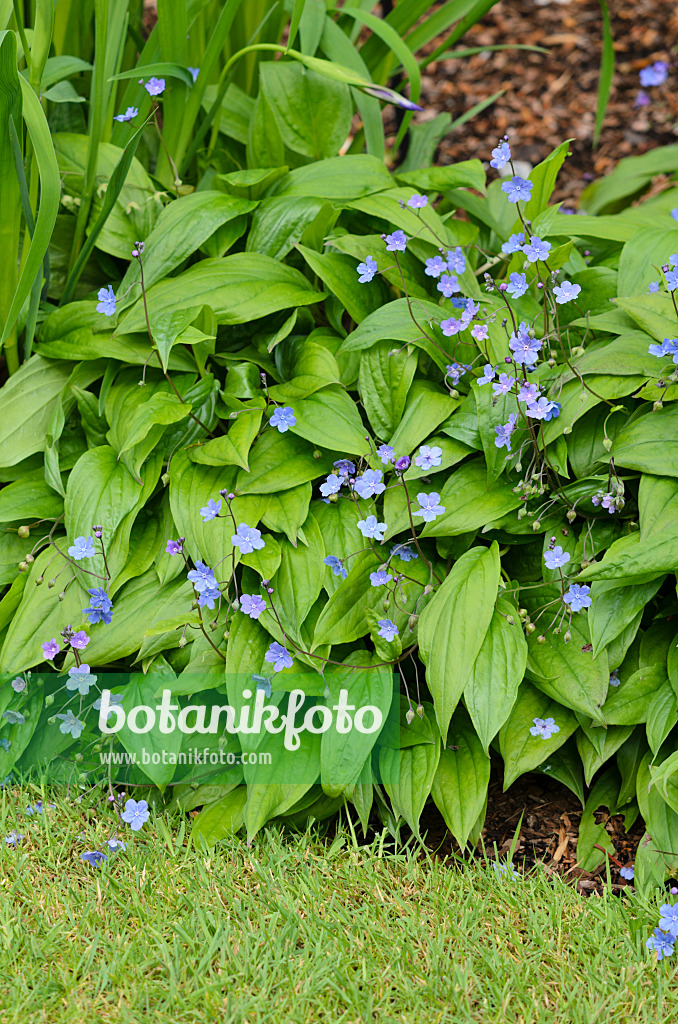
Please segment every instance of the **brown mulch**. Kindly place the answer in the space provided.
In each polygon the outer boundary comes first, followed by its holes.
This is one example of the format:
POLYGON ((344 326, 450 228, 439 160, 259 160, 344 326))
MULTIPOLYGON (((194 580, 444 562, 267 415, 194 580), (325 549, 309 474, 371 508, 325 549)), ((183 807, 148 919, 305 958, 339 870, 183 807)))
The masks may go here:
POLYGON ((428 66, 423 77, 424 120, 446 110, 455 118, 501 89, 507 90, 491 107, 443 140, 435 162, 445 164, 474 157, 487 161, 498 138, 509 133, 514 157, 534 165, 566 138, 574 137, 571 154, 561 172, 555 200, 573 201, 590 179, 609 172, 621 157, 640 154, 654 147, 676 143, 678 128, 678 67, 674 66, 665 85, 648 91, 652 106, 633 108, 639 87, 638 70, 656 60, 675 60, 678 37, 678 8, 673 0, 608 0, 615 48, 616 68, 605 122, 597 150, 592 150, 602 38, 601 10, 597 0, 505 0, 493 8, 454 48, 527 43, 548 48, 548 54, 511 50, 482 53, 469 58, 440 61, 428 66))

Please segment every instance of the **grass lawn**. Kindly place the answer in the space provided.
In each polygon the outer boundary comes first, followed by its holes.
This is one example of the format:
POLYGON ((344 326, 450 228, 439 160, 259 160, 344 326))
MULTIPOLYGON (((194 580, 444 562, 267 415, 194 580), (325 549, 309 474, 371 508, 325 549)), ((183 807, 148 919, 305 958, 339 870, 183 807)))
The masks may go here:
POLYGON ((87 796, 78 804, 53 796, 56 807, 27 817, 24 808, 41 795, 33 791, 6 788, 2 793, 2 837, 15 828, 26 835, 19 845, 0 844, 0 1018, 3 1023, 208 1022, 291 1024, 380 1022, 566 1024, 619 1021, 670 1022, 678 1015, 678 962, 672 958, 659 962, 644 948, 664 900, 642 902, 635 894, 584 898, 561 880, 541 872, 518 878, 473 864, 444 864, 411 851, 395 856, 382 836, 361 847, 347 831, 325 841, 315 832, 291 837, 269 827, 249 849, 236 837, 207 852, 190 845, 185 824, 154 817, 136 834, 123 824, 119 835, 128 845, 99 868, 89 866, 79 854, 99 847, 114 833, 111 805, 87 796))

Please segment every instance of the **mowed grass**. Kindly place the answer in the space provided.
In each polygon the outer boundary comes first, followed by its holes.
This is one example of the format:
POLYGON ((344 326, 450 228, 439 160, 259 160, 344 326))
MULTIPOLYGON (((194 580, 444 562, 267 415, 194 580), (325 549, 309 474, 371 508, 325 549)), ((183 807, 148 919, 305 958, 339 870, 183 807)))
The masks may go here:
POLYGON ((568 1024, 617 1021, 670 1022, 678 1014, 678 969, 673 957, 658 964, 645 948, 662 896, 643 902, 636 894, 582 898, 571 887, 541 870, 525 877, 502 876, 477 864, 443 864, 415 850, 394 855, 384 835, 363 847, 348 830, 325 840, 317 830, 289 836, 270 826, 248 849, 241 838, 232 838, 208 852, 188 843, 189 831, 181 821, 153 817, 137 835, 121 826, 128 850, 111 856, 104 869, 91 868, 79 854, 102 845, 115 831, 115 815, 105 797, 85 797, 80 804, 46 793, 57 807, 27 818, 23 810, 41 794, 23 789, 2 791, 2 837, 15 827, 27 836, 18 847, 8 847, 0 836, 0 1019, 3 1023, 206 1022, 293 1024, 378 1022, 568 1024))

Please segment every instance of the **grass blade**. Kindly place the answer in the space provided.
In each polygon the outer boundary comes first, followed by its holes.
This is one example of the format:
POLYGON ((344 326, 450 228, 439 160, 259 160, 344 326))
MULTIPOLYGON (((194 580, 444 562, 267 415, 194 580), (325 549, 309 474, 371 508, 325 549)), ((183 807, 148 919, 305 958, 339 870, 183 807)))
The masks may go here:
POLYGON ((602 30, 603 40, 595 126, 592 147, 597 146, 602 128, 610 95, 615 66, 614 47, 609 10, 607 4, 607 0, 599 0, 603 20, 602 30))

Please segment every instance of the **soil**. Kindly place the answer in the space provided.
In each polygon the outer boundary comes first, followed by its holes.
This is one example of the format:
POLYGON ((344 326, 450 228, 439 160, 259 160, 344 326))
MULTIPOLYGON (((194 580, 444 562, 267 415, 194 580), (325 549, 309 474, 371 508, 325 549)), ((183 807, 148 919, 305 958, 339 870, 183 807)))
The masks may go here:
POLYGON ((493 105, 444 139, 436 156, 436 163, 446 164, 474 157, 487 161, 499 138, 508 132, 515 159, 534 165, 565 139, 572 137, 571 154, 560 174, 555 201, 574 201, 588 181, 609 172, 619 159, 678 141, 678 99, 675 88, 678 71, 678 8, 672 0, 608 0, 616 64, 608 108, 597 149, 592 149, 602 40, 602 21, 599 0, 505 0, 497 5, 455 45, 455 49, 495 45, 525 44, 548 48, 548 54, 514 50, 487 51, 468 58, 439 61, 428 66, 423 77, 423 120, 447 110, 455 120, 471 107, 502 89, 506 91, 493 105), (673 61, 666 84, 646 91, 651 105, 634 107, 639 90, 639 70, 654 60, 673 61))

